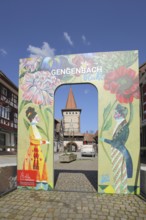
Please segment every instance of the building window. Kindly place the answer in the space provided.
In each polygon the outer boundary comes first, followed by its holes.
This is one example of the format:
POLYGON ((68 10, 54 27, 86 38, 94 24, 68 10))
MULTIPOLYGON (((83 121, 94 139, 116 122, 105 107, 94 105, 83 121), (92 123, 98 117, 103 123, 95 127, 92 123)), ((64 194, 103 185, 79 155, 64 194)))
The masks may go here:
POLYGON ((3 87, 1 89, 1 94, 5 96, 7 96, 7 89, 3 87))
POLYGON ((17 96, 16 95, 12 95, 14 96, 14 104, 17 104, 18 103, 17 96))
POLYGON ((15 107, 16 109, 18 104, 18 99, 16 95, 12 93, 11 95, 10 104, 10 105, 15 107))
POLYGON ((17 146, 17 134, 14 134, 14 145, 17 146))
POLYGON ((4 146, 5 144, 5 138, 6 140, 5 134, 1 133, 0 134, 0 146, 4 146))
POLYGON ((146 92, 146 84, 144 84, 143 87, 143 94, 145 94, 146 92))
POLYGON ((1 106, 0 107, 0 117, 4 118, 8 120, 10 119, 10 113, 8 108, 1 106))
POLYGON ((14 113, 14 128, 17 128, 18 118, 18 117, 17 113, 14 113))

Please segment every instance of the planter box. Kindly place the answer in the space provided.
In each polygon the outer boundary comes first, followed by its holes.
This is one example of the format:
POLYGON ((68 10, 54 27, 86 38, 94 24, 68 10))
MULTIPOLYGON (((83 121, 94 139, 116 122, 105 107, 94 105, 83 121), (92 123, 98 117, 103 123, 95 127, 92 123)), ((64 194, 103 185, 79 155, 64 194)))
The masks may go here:
POLYGON ((72 153, 69 153, 65 154, 59 156, 59 161, 62 162, 70 162, 76 160, 77 156, 77 155, 72 153))
POLYGON ((0 167, 0 196, 9 192, 15 189, 16 189, 17 185, 17 166, 9 165, 11 166, 0 167))

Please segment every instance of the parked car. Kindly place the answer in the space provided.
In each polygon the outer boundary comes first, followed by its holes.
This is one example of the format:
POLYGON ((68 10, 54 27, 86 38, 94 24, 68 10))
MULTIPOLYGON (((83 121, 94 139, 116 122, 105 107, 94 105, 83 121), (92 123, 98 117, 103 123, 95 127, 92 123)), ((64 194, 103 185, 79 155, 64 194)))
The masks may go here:
POLYGON ((94 156, 95 158, 95 150, 93 146, 94 145, 83 145, 81 148, 81 156, 94 156))

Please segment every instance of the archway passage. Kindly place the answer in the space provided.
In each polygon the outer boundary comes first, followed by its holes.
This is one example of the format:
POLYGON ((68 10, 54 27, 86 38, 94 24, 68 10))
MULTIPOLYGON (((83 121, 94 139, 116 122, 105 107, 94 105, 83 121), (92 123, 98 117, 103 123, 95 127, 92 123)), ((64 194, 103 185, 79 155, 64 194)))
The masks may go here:
POLYGON ((97 108, 98 110, 98 93, 96 88, 91 84, 73 84, 71 85, 63 85, 58 88, 55 93, 55 122, 58 121, 58 126, 56 123, 54 140, 58 142, 57 146, 59 146, 57 153, 54 149, 54 182, 55 190, 68 191, 97 192, 97 172, 98 156, 97 151, 98 145, 97 141, 98 127, 97 108), (85 145, 89 148, 87 152, 83 155, 81 150, 85 145), (90 148, 95 150, 95 156, 94 158, 90 151, 90 148), (61 128, 59 129, 56 135, 57 128, 61 128), (64 157, 66 159, 61 159, 64 157))
POLYGON ((69 142, 66 147, 67 151, 70 152, 76 152, 78 148, 76 143, 72 142, 69 142))

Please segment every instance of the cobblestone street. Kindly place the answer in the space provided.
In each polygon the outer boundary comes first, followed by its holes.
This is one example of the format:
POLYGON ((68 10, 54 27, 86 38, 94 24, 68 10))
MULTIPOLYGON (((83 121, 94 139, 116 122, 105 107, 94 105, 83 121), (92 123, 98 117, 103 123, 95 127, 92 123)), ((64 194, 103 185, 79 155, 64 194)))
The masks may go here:
POLYGON ((55 189, 52 191, 38 191, 17 189, 11 192, 0 197, 0 220, 64 220, 85 219, 92 220, 96 219, 101 220, 146 220, 146 200, 144 197, 135 195, 127 195, 105 194, 97 194, 97 157, 93 158, 87 157, 85 158, 80 158, 76 161, 67 164, 63 163, 59 163, 56 159, 54 164, 55 174, 55 189))
POLYGON ((146 220, 146 202, 142 199, 135 195, 119 195, 90 193, 72 192, 47 191, 42 191, 20 190, 18 189, 0 198, 0 220, 70 220, 77 219, 75 220, 83 219, 87 219, 89 220, 96 219, 119 220, 117 219, 126 220, 146 220))

